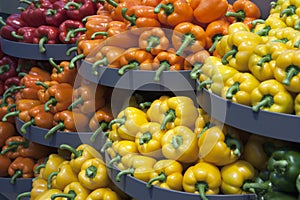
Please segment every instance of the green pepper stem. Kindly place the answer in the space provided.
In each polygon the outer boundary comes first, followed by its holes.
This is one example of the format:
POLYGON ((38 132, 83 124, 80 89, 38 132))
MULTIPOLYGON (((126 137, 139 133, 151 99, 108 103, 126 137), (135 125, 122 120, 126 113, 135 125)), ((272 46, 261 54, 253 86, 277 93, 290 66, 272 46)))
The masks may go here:
POLYGON ((82 156, 82 150, 79 150, 79 151, 72 147, 72 146, 65 144, 61 144, 59 148, 62 150, 67 150, 73 154, 74 156, 74 158, 78 158, 78 157, 82 156))
POLYGON ((244 20, 246 16, 245 12, 242 10, 241 10, 237 12, 226 12, 225 16, 228 17, 232 17, 236 18, 237 21, 244 21, 244 20))
POLYGON ((174 11, 174 6, 170 3, 166 4, 158 4, 154 9, 154 13, 157 14, 159 13, 162 8, 167 16, 173 13, 174 11))
POLYGON ((152 138, 152 134, 148 131, 144 133, 143 133, 139 139, 139 145, 142 145, 149 142, 152 138))
POLYGON ((55 172, 50 173, 48 177, 47 178, 47 188, 50 189, 52 188, 52 181, 53 177, 57 176, 59 172, 55 171, 55 172))
POLYGON ((52 194, 51 196, 51 200, 56 200, 54 199, 60 197, 65 198, 69 200, 75 200, 75 197, 78 195, 74 192, 76 191, 70 190, 68 194, 64 193, 52 194))
POLYGON ((32 119, 25 123, 21 126, 20 131, 22 134, 26 134, 27 133, 26 128, 30 126, 35 124, 35 121, 33 117, 32 119))
POLYGON ((16 10, 23 11, 25 10, 25 8, 20 6, 16 8, 18 9, 16 10))
POLYGON ((245 191, 249 191, 251 189, 267 190, 269 190, 271 186, 270 187, 270 182, 266 181, 267 182, 255 183, 256 182, 252 183, 247 182, 243 184, 242 189, 245 191))
POLYGON ((19 40, 24 40, 24 37, 22 35, 18 35, 15 31, 12 31, 11 34, 13 37, 19 40))
POLYGON ((7 107, 7 111, 10 112, 12 108, 16 108, 16 104, 11 104, 7 107))
POLYGON ((139 104, 139 108, 144 109, 151 106, 152 102, 144 102, 139 104))
POLYGON ((39 81, 36 81, 36 85, 41 86, 45 89, 45 90, 49 88, 49 86, 43 82, 39 81))
POLYGON ((41 169, 46 167, 46 164, 44 163, 39 165, 35 168, 35 169, 34 173, 37 174, 39 174, 41 169))
POLYGON ((202 72, 201 67, 202 69, 203 63, 197 62, 193 64, 193 69, 191 70, 190 75, 191 79, 195 80, 195 79, 199 78, 198 77, 202 72))
POLYGON ((221 34, 217 34, 213 36, 212 39, 213 42, 212 45, 208 50, 210 53, 213 53, 219 41, 222 39, 223 35, 221 34))
POLYGON ((53 9, 48 9, 46 13, 47 16, 52 16, 56 14, 57 12, 57 10, 53 9))
POLYGON ((19 194, 16 198, 16 200, 19 200, 25 197, 30 197, 31 196, 31 192, 30 191, 28 192, 24 192, 19 194))
POLYGON ((106 32, 102 32, 98 31, 100 32, 95 32, 91 35, 91 39, 95 39, 96 36, 104 36, 108 37, 108 33, 106 32))
POLYGON ((286 167, 288 166, 288 162, 285 160, 275 160, 277 161, 273 161, 272 164, 273 168, 280 169, 280 171, 285 171, 286 167))
POLYGON ((108 162, 108 167, 111 168, 112 168, 113 164, 115 163, 119 163, 121 161, 122 157, 118 154, 108 162))
POLYGON ((30 5, 32 4, 32 2, 28 0, 19 0, 20 3, 24 3, 30 5))
POLYGON ((8 117, 15 116, 19 115, 20 111, 18 109, 17 111, 9 112, 3 116, 2 121, 5 122, 6 122, 8 117))
POLYGON ((254 27, 258 24, 265 24, 265 20, 261 19, 258 19, 251 21, 251 25, 254 27))
POLYGON ((65 38, 65 41, 68 42, 71 40, 69 39, 75 37, 75 34, 79 32, 85 32, 86 30, 86 28, 76 28, 78 29, 69 30, 65 38))
POLYGON ((252 106, 252 110, 255 112, 257 112, 263 107, 270 107, 274 104, 274 100, 272 96, 270 95, 265 95, 260 102, 259 101, 256 105, 252 106))
POLYGON ((271 26, 267 26, 257 31, 256 34, 260 36, 267 36, 271 29, 271 26))
POLYGON ((23 146, 24 148, 28 148, 29 146, 29 141, 27 140, 25 141, 12 141, 8 143, 8 147, 17 146, 23 146))
POLYGON ((0 17, 0 24, 3 26, 7 25, 6 24, 6 23, 3 19, 3 17, 0 17))
POLYGON ((44 104, 44 110, 47 112, 51 111, 50 110, 49 106, 51 105, 55 105, 57 103, 57 99, 56 101, 55 97, 50 97, 48 101, 44 104))
POLYGON ((109 136, 109 132, 103 132, 102 135, 103 140, 104 139, 108 137, 109 136))
POLYGON ((208 200, 208 199, 205 194, 205 193, 208 188, 208 187, 207 183, 203 182, 197 182, 195 186, 196 191, 198 191, 202 200, 208 200))
POLYGON ((274 1, 270 2, 270 4, 271 8, 275 8, 278 4, 277 2, 274 1))
POLYGON ((84 102, 83 98, 80 96, 79 98, 74 101, 69 105, 67 109, 70 111, 72 111, 72 109, 78 105, 82 105, 84 102))
POLYGON ((289 5, 289 6, 280 12, 280 17, 283 17, 284 15, 289 16, 296 14, 296 9, 297 9, 295 5, 289 5))
POLYGON ((47 43, 48 39, 46 36, 44 36, 40 38, 39 43, 39 52, 42 53, 46 52, 46 50, 44 46, 45 43, 47 43))
POLYGON ((188 46, 192 45, 195 41, 195 36, 193 34, 189 33, 185 34, 184 34, 182 39, 182 43, 178 50, 176 51, 176 55, 179 56, 181 56, 184 51, 188 46))
POLYGON ((124 124, 126 120, 126 117, 125 116, 121 118, 117 118, 112 120, 111 121, 108 125, 108 128, 111 129, 112 129, 112 125, 117 123, 121 125, 120 126, 124 124))
POLYGON ((59 122, 56 126, 52 127, 44 136, 45 139, 49 139, 52 135, 56 133, 57 131, 62 130, 66 127, 65 126, 63 122, 59 122))
POLYGON ((165 182, 167 178, 166 174, 164 173, 162 173, 157 176, 152 178, 147 182, 146 186, 147 188, 151 188, 152 187, 152 183, 156 181, 163 182, 165 182))
POLYGON ((54 58, 49 58, 49 62, 51 65, 52 66, 56 69, 56 73, 58 73, 58 74, 62 72, 63 72, 63 67, 61 67, 54 62, 54 58))
POLYGON ((91 143, 92 142, 95 142, 96 141, 96 137, 105 129, 107 129, 108 125, 108 123, 104 121, 103 121, 99 123, 99 128, 95 131, 94 132, 90 138, 91 143))
POLYGON ((291 79, 295 76, 300 72, 300 68, 296 66, 292 65, 293 66, 289 66, 286 71, 286 76, 284 80, 282 82, 283 84, 288 86, 289 84, 290 86, 291 79))
POLYGON ((203 128, 200 133, 197 134, 197 138, 200 138, 203 133, 210 128, 211 124, 212 123, 209 122, 205 123, 205 124, 203 128))
POLYGON ((92 67, 92 71, 93 75, 97 76, 99 74, 97 70, 98 66, 107 66, 109 64, 106 56, 104 57, 100 60, 99 60, 94 63, 93 63, 92 67))
POLYGON ((116 1, 110 0, 106 0, 106 2, 116 8, 118 5, 118 3, 114 2, 116 1))
POLYGON ((166 126, 168 122, 172 122, 176 119, 176 115, 175 110, 171 109, 169 109, 166 113, 164 118, 161 124, 161 125, 160 129, 163 130, 167 129, 166 128, 166 126))
POLYGON ((18 146, 19 145, 13 145, 15 146, 11 146, 3 150, 2 150, 0 154, 5 155, 6 153, 11 151, 14 152, 17 150, 18 146))
POLYGON ((23 77, 27 75, 27 73, 25 72, 19 72, 18 75, 18 77, 23 77))
POLYGON ((135 169, 131 167, 131 168, 121 171, 117 174, 115 180, 118 182, 120 182, 121 178, 121 176, 129 174, 132 175, 134 174, 135 169))
POLYGON ((100 150, 101 153, 104 153, 106 150, 107 149, 112 146, 113 141, 111 140, 107 140, 100 150))
POLYGON ((174 149, 178 149, 183 143, 183 137, 179 135, 176 135, 172 137, 172 141, 171 142, 174 148, 174 149))
POLYGON ((206 85, 209 85, 213 83, 213 81, 211 80, 207 80, 200 82, 197 88, 198 91, 203 89, 206 85))
POLYGON ((294 25, 294 29, 299 30, 300 28, 300 21, 299 21, 294 25))
POLYGON ((231 50, 226 53, 225 54, 222 58, 221 61, 223 65, 225 65, 229 63, 227 59, 231 56, 234 57, 238 51, 237 47, 235 46, 233 46, 231 50))
POLYGON ((10 65, 8 64, 3 64, 5 65, 1 65, 0 68, 0 75, 1 75, 9 71, 10 69, 10 65))
POLYGON ((14 184, 17 178, 18 178, 22 177, 23 173, 21 170, 16 170, 13 176, 11 177, 10 182, 12 184, 14 184))
POLYGON ((134 69, 138 69, 138 68, 140 64, 140 63, 136 61, 132 61, 134 62, 130 62, 129 64, 123 66, 118 70, 118 74, 121 75, 123 75, 124 74, 126 70, 134 69))
POLYGON ((159 67, 156 71, 154 78, 154 81, 160 81, 160 77, 163 71, 168 70, 170 69, 170 65, 168 61, 162 61, 159 66, 159 67))
POLYGON ((147 40, 148 44, 145 50, 148 52, 151 52, 151 49, 154 48, 160 44, 160 38, 156 36, 151 35, 147 40))
POLYGON ((75 62, 76 62, 86 57, 85 56, 84 54, 80 54, 72 58, 69 64, 69 68, 72 69, 75 67, 75 62))
POLYGON ((238 157, 242 156, 241 155, 242 146, 239 140, 236 139, 231 137, 230 135, 226 135, 225 140, 226 145, 232 150, 233 150, 233 154, 237 156, 238 157))
POLYGON ((271 54, 266 54, 268 55, 263 56, 257 63, 258 66, 262 66, 263 64, 263 63, 272 61, 272 57, 271 54))
POLYGON ((124 19, 130 22, 131 26, 135 26, 136 24, 137 17, 134 15, 130 16, 129 17, 126 13, 128 9, 126 8, 122 8, 122 15, 124 19))
POLYGON ((82 4, 74 2, 67 2, 64 7, 65 10, 69 10, 69 7, 71 6, 75 7, 73 8, 77 10, 82 6, 82 4))
POLYGON ((239 85, 241 84, 239 82, 235 82, 234 84, 229 87, 226 93, 226 99, 231 99, 233 98, 233 94, 234 95, 239 91, 240 91, 239 85))
POLYGON ((296 48, 299 48, 300 44, 300 40, 297 40, 294 44, 295 49, 296 48))
POLYGON ((89 178, 92 179, 97 175, 97 167, 93 165, 89 166, 85 171, 85 175, 89 178))
POLYGON ((66 55, 69 56, 70 56, 73 51, 77 51, 77 46, 75 46, 70 48, 66 51, 66 55))

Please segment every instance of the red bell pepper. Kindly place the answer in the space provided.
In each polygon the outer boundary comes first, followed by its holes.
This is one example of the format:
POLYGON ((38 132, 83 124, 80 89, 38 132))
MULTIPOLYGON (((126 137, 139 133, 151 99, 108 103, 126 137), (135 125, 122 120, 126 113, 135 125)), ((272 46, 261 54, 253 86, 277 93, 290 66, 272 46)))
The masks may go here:
POLYGON ((9 78, 15 76, 17 76, 16 67, 17 69, 17 60, 15 58, 8 56, 4 56, 0 61, 0 80, 4 81, 9 78))
POLYGON ((91 0, 77 0, 69 2, 63 7, 66 9, 66 14, 69 18, 80 21, 85 17, 91 15, 95 14, 96 10, 91 0))
POLYGON ((14 37, 13 37, 11 33, 14 31, 16 31, 16 29, 9 25, 4 25, 3 27, 2 25, 0 32, 0 36, 5 39, 13 41, 17 41, 18 40, 14 37))
POLYGON ((35 44, 39 44, 39 51, 42 53, 44 53, 46 50, 44 46, 45 43, 51 44, 55 44, 58 43, 59 39, 58 38, 58 29, 55 27, 54 26, 50 26, 42 25, 37 28, 34 35, 33 42, 35 44))
POLYGON ((57 1, 53 3, 52 8, 47 10, 45 20, 48 25, 50 25, 54 26, 59 27, 61 23, 68 19, 67 15, 66 14, 66 9, 65 11, 64 7, 66 3, 65 1, 57 1))
POLYGON ((84 28, 84 24, 79 21, 69 19, 69 20, 64 21, 59 27, 58 32, 59 30, 59 38, 60 42, 68 44, 75 44, 77 40, 82 34, 82 32, 75 32, 77 33, 73 35, 73 31, 79 28, 84 28), (71 36, 72 35, 72 38, 71 36))
POLYGON ((4 87, 4 82, 0 80, 0 95, 2 96, 5 90, 4 87))
POLYGON ((16 76, 12 76, 14 77, 11 77, 5 80, 4 85, 4 89, 6 90, 11 87, 14 86, 19 86, 21 85, 20 81, 20 77, 16 76))
POLYGON ((33 43, 34 34, 36 30, 36 28, 32 27, 22 27, 20 28, 16 31, 11 32, 12 36, 16 38, 18 40, 25 43, 33 43))
POLYGON ((26 26, 28 25, 22 20, 22 19, 20 14, 12 14, 6 18, 6 23, 5 21, 6 25, 7 25, 11 26, 16 29, 26 26))

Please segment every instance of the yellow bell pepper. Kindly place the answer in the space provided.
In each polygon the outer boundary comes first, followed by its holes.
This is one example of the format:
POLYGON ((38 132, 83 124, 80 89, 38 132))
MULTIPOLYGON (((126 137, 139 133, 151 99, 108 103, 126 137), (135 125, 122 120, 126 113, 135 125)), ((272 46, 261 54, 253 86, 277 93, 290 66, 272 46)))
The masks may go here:
POLYGON ((219 192, 219 188, 221 184, 221 174, 218 168, 212 164, 208 163, 202 161, 193 166, 189 167, 185 172, 183 178, 183 183, 182 181, 184 191, 187 192, 200 194, 202 200, 208 200, 208 199, 205 194, 218 194, 219 192))
POLYGON ((162 157, 161 146, 161 139, 165 132, 166 131, 161 130, 160 128, 161 124, 154 122, 150 122, 145 124, 144 124, 140 127, 140 131, 137 134, 135 139, 135 143, 139 152, 143 155, 149 156, 151 157, 158 158, 162 157))
MULTIPOLYGON (((51 190, 46 190, 46 191, 38 195, 35 199, 36 200, 52 200, 52 195, 58 194, 62 192, 61 190, 57 189, 49 189, 51 190)), ((63 198, 56 198, 56 200, 63 200, 63 198)))
POLYGON ((125 170, 120 171, 117 175, 115 179, 119 182, 120 181, 122 176, 125 175, 129 174, 140 180, 147 182, 148 182, 150 178, 150 174, 154 171, 153 167, 156 162, 157 161, 153 158, 145 156, 139 155, 135 155, 131 156, 125 156, 122 158, 122 162, 126 168, 125 170))
POLYGON ((190 163, 194 162, 199 159, 198 158, 198 154, 197 137, 192 130, 185 126, 176 126, 176 127, 167 131, 163 136, 161 140, 162 148, 162 154, 163 154, 165 158, 179 161, 185 163, 190 163))
MULTIPOLYGON (((49 155, 47 160, 45 164, 44 165, 44 169, 42 173, 43 173, 42 177, 47 180, 50 174, 57 171, 57 170, 59 166, 62 162, 66 161, 63 157, 58 154, 54 154, 54 153, 49 155)), ((41 167, 43 166, 42 164, 41 167)))
POLYGON ((258 19, 253 21, 254 24, 255 22, 255 28, 254 26, 253 32, 260 36, 268 38, 269 32, 272 29, 284 28, 287 27, 287 26, 283 20, 279 18, 279 13, 278 13, 276 14, 275 14, 268 16, 266 20, 258 19))
POLYGON ((60 144, 60 149, 64 149, 69 151, 72 153, 71 156, 70 164, 75 173, 79 173, 79 172, 81 169, 82 164, 87 160, 93 158, 99 158, 103 160, 101 155, 96 149, 91 146, 87 144, 83 144, 79 145, 76 149, 70 146, 71 145, 62 144, 61 146, 60 144))
POLYGON ((116 129, 119 136, 123 139, 134 141, 135 140, 135 136, 139 130, 139 127, 144 124, 148 122, 146 114, 141 110, 137 108, 133 107, 127 107, 118 114, 117 118, 113 119, 108 125, 109 129, 116 129))
POLYGON ((63 190, 66 186, 72 182, 74 182, 78 181, 77 175, 78 174, 74 172, 71 166, 69 161, 64 161, 58 168, 56 172, 51 173, 48 177, 47 181, 47 185, 48 189, 54 188, 55 189, 63 190))
POLYGON ((81 185, 90 190, 94 190, 101 187, 107 187, 110 181, 107 172, 106 167, 104 163, 101 159, 97 158, 93 158, 88 160, 84 162, 78 175, 78 179, 81 184, 81 185))
POLYGON ((16 200, 19 200, 25 197, 30 197, 31 200, 37 199, 36 198, 36 197, 47 190, 48 190, 47 185, 47 181, 45 179, 41 178, 35 178, 32 183, 32 188, 30 192, 24 192, 17 195, 16 200))
POLYGON ((281 42, 286 43, 289 48, 293 48, 294 47, 294 43, 298 42, 294 40, 294 38, 298 38, 297 36, 300 34, 299 31, 296 30, 290 27, 284 27, 286 28, 271 29, 269 32, 269 42, 272 41, 277 41, 281 42))
POLYGON ((103 134, 108 137, 106 140, 106 141, 103 145, 100 150, 101 153, 104 153, 106 149, 107 151, 107 149, 112 146, 113 142, 122 140, 122 139, 118 134, 116 129, 111 129, 113 130, 110 130, 107 132, 103 134))
POLYGON ((222 167, 221 172, 222 181, 221 184, 221 189, 222 193, 227 194, 242 194, 249 193, 243 189, 243 184, 247 181, 248 181, 252 180, 255 176, 255 170, 253 166, 248 162, 243 160, 239 160, 235 162, 226 166, 222 167))
POLYGON ((242 146, 241 142, 239 140, 232 137, 229 134, 225 135, 221 129, 217 126, 213 126, 207 130, 201 135, 200 136, 198 140, 199 152, 199 156, 203 161, 208 162, 214 164, 218 166, 222 166, 227 165, 234 162, 239 159, 240 155, 241 157, 242 146))
POLYGON ((250 29, 249 28, 245 23, 241 22, 236 22, 231 24, 230 24, 228 28, 228 35, 230 35, 237 32, 242 31, 246 31, 250 32, 250 29))
POLYGON ((300 94, 298 94, 295 98, 295 99, 294 105, 295 115, 298 115, 299 117, 300 113, 300 94))
POLYGON ((285 1, 285 2, 281 4, 280 14, 280 18, 287 24, 287 26, 294 28, 297 24, 297 21, 298 23, 300 17, 299 16, 300 11, 299 2, 298 0, 288 0, 290 1, 285 1))
POLYGON ((200 132, 201 133, 208 129, 210 124, 211 118, 211 116, 205 112, 202 108, 198 108, 197 111, 198 109, 198 116, 195 122, 195 126, 194 133, 198 136, 196 137, 200 136, 200 132))
POLYGON ((121 200, 121 199, 117 193, 109 188, 99 188, 95 190, 90 193, 86 199, 87 200, 121 200))
POLYGON ((111 157, 111 159, 109 163, 108 164, 109 167, 112 167, 113 164, 121 162, 122 157, 128 154, 137 154, 138 152, 138 150, 135 142, 126 140, 120 140, 122 141, 117 141, 112 144, 112 147, 113 151, 117 154, 113 157, 111 157))
POLYGON ((251 96, 251 103, 253 112, 257 112, 261 109, 272 112, 288 113, 287 114, 293 113, 293 99, 291 95, 285 88, 281 83, 273 79, 272 79, 261 82, 259 86, 252 91, 251 96))
POLYGON ((164 117, 164 115, 162 115, 160 110, 163 108, 166 108, 162 110, 167 110, 167 100, 171 97, 167 96, 164 96, 164 95, 159 98, 160 99, 155 99, 150 105, 146 113, 149 121, 154 122, 161 123, 163 121, 164 117))
POLYGON ((235 74, 225 82, 225 84, 222 90, 222 94, 221 96, 226 99, 230 99, 233 102, 245 105, 251 105, 251 102, 250 95, 253 89, 256 88, 259 84, 259 82, 252 74, 245 72, 243 73, 237 73, 235 74))
POLYGON ((183 174, 182 175, 183 170, 183 166, 178 162, 174 160, 159 160, 153 165, 154 172, 150 174, 150 179, 147 183, 146 185, 149 189, 153 184, 162 188, 181 191, 182 190, 182 186, 183 174))
POLYGON ((276 61, 276 65, 274 71, 274 76, 277 81, 281 82, 288 91, 297 93, 300 92, 300 58, 299 56, 300 50, 287 50, 277 57, 276 61))
POLYGON ((259 44, 254 50, 253 54, 250 56, 248 66, 249 70, 259 81, 263 81, 274 78, 274 74, 273 72, 276 64, 276 60, 278 56, 286 50, 287 50, 287 46, 284 43, 280 42, 268 42, 265 44, 259 44))
POLYGON ((84 187, 78 182, 73 182, 71 183, 65 187, 63 193, 60 193, 54 194, 51 196, 51 200, 56 200, 59 198, 65 199, 66 198, 69 200, 85 200, 88 196, 90 194, 90 190, 89 190, 84 187))

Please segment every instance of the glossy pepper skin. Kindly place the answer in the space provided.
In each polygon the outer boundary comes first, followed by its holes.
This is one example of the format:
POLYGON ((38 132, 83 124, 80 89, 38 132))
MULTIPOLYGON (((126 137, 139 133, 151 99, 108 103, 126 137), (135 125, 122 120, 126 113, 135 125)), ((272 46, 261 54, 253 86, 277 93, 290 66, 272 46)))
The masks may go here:
MULTIPOLYGON (((52 199, 52 195, 61 193, 62 191, 58 189, 52 189, 48 190, 45 190, 47 191, 43 192, 37 196, 35 200, 50 200, 52 199)), ((56 200, 63 200, 63 198, 56 198, 56 200)))
POLYGON ((197 52, 193 54, 188 55, 185 59, 184 62, 183 69, 186 70, 191 70, 190 74, 190 78, 193 79, 197 79, 199 75, 200 75, 202 71, 201 69, 204 64, 206 59, 210 56, 210 54, 207 50, 203 49, 203 50, 197 52))
POLYGON ((222 166, 227 165, 234 162, 239 159, 240 155, 241 157, 242 146, 241 142, 227 134, 226 136, 220 128, 216 126, 213 126, 205 131, 205 132, 201 134, 198 140, 199 152, 199 157, 205 161, 216 165, 217 166, 222 166), (205 141, 210 141, 209 143, 205 141))
POLYGON ((261 109, 268 111, 275 112, 288 113, 292 113, 293 111, 293 99, 291 95, 285 88, 282 84, 274 79, 270 79, 272 80, 268 80, 261 82, 259 86, 252 91, 251 96, 251 100, 252 110, 256 112, 257 112, 261 109))
POLYGON ((18 29, 16 30, 18 31, 15 31, 11 32, 12 36, 16 38, 17 40, 18 38, 18 41, 26 43, 33 43, 34 34, 36 30, 36 28, 30 27, 22 27, 18 29))
POLYGON ((199 51, 203 49, 206 45, 206 34, 204 30, 201 26, 194 24, 190 22, 182 22, 175 26, 174 29, 171 40, 173 45, 176 50, 176 54, 180 56, 185 52, 190 52, 194 53, 199 51))
POLYGON ((78 175, 79 183, 80 181, 81 185, 90 190, 94 190, 98 188, 103 188, 108 186, 110 180, 107 174, 106 166, 102 160, 98 158, 95 158, 85 161, 81 167, 81 170, 78 175))
POLYGON ((195 124, 194 133, 198 136, 196 137, 200 137, 200 135, 210 127, 211 121, 211 116, 207 113, 201 108, 196 109, 198 110, 198 116, 196 120, 195 119, 195 124))
POLYGON ((95 8, 92 1, 88 0, 79 0, 75 1, 69 2, 65 4, 64 8, 66 11, 66 15, 71 19, 80 21, 85 17, 91 15, 93 15, 95 12, 95 8))
POLYGON ((54 44, 58 43, 58 28, 52 26, 42 25, 37 28, 34 34, 33 43, 35 44, 39 44, 39 50, 41 53, 45 53, 46 52, 46 48, 45 48, 44 44, 54 44))
POLYGON ((33 167, 35 163, 33 159, 24 157, 17 157, 10 165, 8 169, 8 172, 11 177, 10 183, 13 184, 15 183, 16 179, 21 177, 24 178, 30 178, 34 177, 33 167))
POLYGON ((216 166, 209 163, 203 162, 199 162, 199 163, 195 165, 188 168, 185 172, 183 176, 183 181, 182 183, 184 191, 187 192, 200 194, 200 195, 203 200, 207 200, 206 194, 218 194, 219 192, 219 188, 221 185, 221 174, 219 170, 216 166))
POLYGON ((8 169, 10 165, 12 162, 10 158, 9 158, 5 155, 0 154, 0 163, 1 161, 0 175, 1 177, 5 177, 9 175, 8 173, 8 169))
POLYGON ((251 100, 250 95, 253 89, 255 89, 259 84, 260 82, 251 74, 246 72, 244 73, 237 73, 235 74, 225 82, 225 84, 222 90, 222 97, 226 99, 230 99, 233 102, 239 103, 241 104, 250 106, 251 104, 251 100))
POLYGON ((17 67, 17 63, 16 59, 10 56, 5 56, 0 59, 0 80, 4 81, 11 77, 13 77, 17 75, 16 69, 17 67))
POLYGON ((160 160, 155 163, 153 167, 154 171, 154 172, 150 174, 150 179, 147 183, 146 185, 149 189, 152 185, 156 185, 162 188, 176 190, 181 191, 182 189, 182 184, 183 176, 182 171, 183 173, 183 169, 182 165, 178 162, 174 160, 169 160, 163 159, 165 160, 160 160))
POLYGON ((0 146, 3 147, 5 143, 6 140, 11 137, 17 135, 16 129, 15 127, 12 123, 8 122, 2 122, 1 120, 0 125, 0 146))
POLYGON ((71 85, 73 85, 77 74, 77 70, 76 68, 70 69, 69 66, 69 62, 67 61, 62 61, 58 64, 55 63, 52 57, 51 59, 50 57, 49 61, 53 67, 51 75, 51 80, 56 81, 60 83, 68 83, 71 85))
POLYGON ((43 166, 44 168, 42 177, 45 179, 48 179, 49 175, 53 172, 57 171, 57 169, 62 162, 67 161, 64 158, 57 154, 52 153, 52 154, 49 155, 47 160, 45 164, 43 166))
POLYGON ((70 19, 68 19, 66 20, 60 24, 58 29, 59 39, 60 42, 66 44, 75 44, 77 40, 82 34, 82 32, 77 32, 73 34, 73 31, 79 28, 84 28, 84 24, 82 22, 70 19))
POLYGON ((148 122, 146 114, 141 110, 137 108, 133 107, 127 107, 118 114, 117 118, 113 119, 109 124, 109 129, 116 129, 119 136, 124 139, 134 141, 136 135, 139 130, 140 126, 148 122))
POLYGON ((20 156, 20 149, 24 148, 28 148, 29 142, 30 141, 26 140, 27 139, 21 136, 17 135, 15 136, 10 137, 5 140, 5 144, 2 148, 1 154, 4 155, 5 155, 11 159, 15 159, 20 156))
POLYGON ((121 200, 121 197, 114 191, 107 187, 105 188, 99 188, 91 192, 87 198, 85 199, 88 200, 93 200, 97 199, 104 200, 121 200))
POLYGON ((56 1, 52 4, 52 8, 49 8, 45 13, 45 20, 48 25, 50 25, 54 26, 59 27, 61 23, 68 19, 66 13, 66 9, 65 11, 64 7, 66 3, 65 1, 56 1))
POLYGON ((173 127, 175 128, 169 130, 162 136, 161 141, 162 149, 162 153, 167 159, 171 159, 179 161, 185 163, 191 163, 197 160, 198 158, 198 154, 197 137, 192 130, 185 126, 180 125, 180 126, 173 127))
POLYGON ((80 182, 72 182, 64 188, 63 193, 53 194, 51 197, 52 200, 59 198, 57 197, 66 198, 72 200, 82 200, 86 199, 89 194, 90 194, 90 190, 87 189, 80 184, 80 182))
POLYGON ((37 196, 46 191, 47 189, 48 191, 47 186, 47 181, 42 178, 36 178, 38 179, 34 179, 32 183, 32 188, 30 192, 28 192, 20 193, 16 198, 16 200, 19 200, 25 197, 30 197, 30 199, 35 200, 37 196))
POLYGON ((253 166, 249 163, 243 160, 239 160, 235 162, 226 166, 222 167, 221 172, 222 181, 221 186, 221 191, 225 194, 244 194, 248 192, 243 190, 243 184, 247 181, 251 181, 255 176, 255 170, 253 166))

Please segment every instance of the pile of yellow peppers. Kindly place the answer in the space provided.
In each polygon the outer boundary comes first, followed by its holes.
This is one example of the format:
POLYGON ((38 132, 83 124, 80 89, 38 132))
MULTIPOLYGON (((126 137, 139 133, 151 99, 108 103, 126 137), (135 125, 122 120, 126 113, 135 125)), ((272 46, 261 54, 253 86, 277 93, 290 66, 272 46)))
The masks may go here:
POLYGON ((204 110, 196 106, 192 99, 186 96, 175 96, 173 97, 164 95, 151 102, 142 103, 136 106, 129 106, 120 111, 116 118, 109 123, 106 142, 101 150, 102 153, 106 152, 109 157, 108 167, 116 167, 121 171, 115 176, 116 181, 120 181, 126 175, 130 175, 145 182, 145 187, 149 188, 156 186, 167 189, 199 194, 202 199, 206 200, 208 194, 242 194, 251 193, 251 191, 243 187, 244 183, 255 179, 259 171, 266 170, 269 153, 264 151, 266 144, 272 144, 278 146, 291 145, 284 142, 249 134, 238 129, 223 124, 216 120, 211 118, 204 110))
POLYGON ((16 199, 21 199, 28 196, 33 200, 63 200, 61 199, 78 200, 109 199, 114 200, 129 199, 129 197, 118 189, 111 181, 107 173, 107 169, 100 153, 91 146, 85 144, 79 145, 76 149, 66 144, 62 144, 59 149, 60 152, 49 155, 45 162, 40 165, 35 169, 36 177, 33 179, 31 191, 19 194, 16 199))
POLYGON ((217 45, 214 54, 206 59, 198 77, 199 83, 199 89, 204 87, 227 100, 252 107, 253 112, 261 110, 291 114, 300 115, 300 52, 299 48, 300 44, 300 19, 298 1, 282 1, 280 0, 275 3, 273 1, 269 16, 265 20, 257 19, 252 22, 253 28, 250 30, 245 24, 238 22, 231 24, 228 29, 228 34, 223 36, 217 45))

